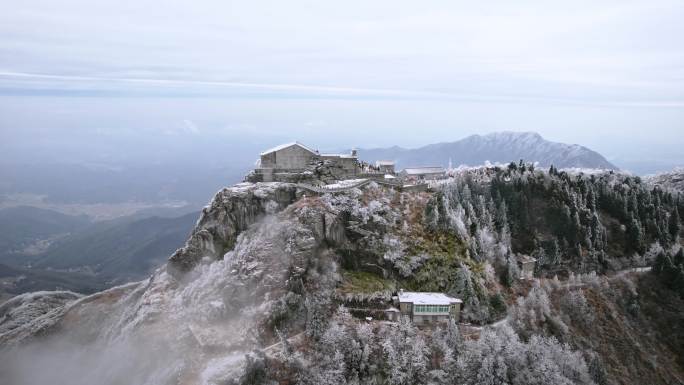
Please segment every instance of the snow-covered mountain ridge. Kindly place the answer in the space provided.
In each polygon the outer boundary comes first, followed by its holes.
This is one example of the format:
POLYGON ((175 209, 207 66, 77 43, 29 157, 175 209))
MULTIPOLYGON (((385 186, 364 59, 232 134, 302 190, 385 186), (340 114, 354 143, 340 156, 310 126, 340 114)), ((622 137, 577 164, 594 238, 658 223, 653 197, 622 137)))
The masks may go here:
POLYGON ((219 191, 201 214, 187 242, 151 278, 84 297, 67 292, 26 294, 0 306, 0 375, 11 384, 146 384, 271 385, 278 383, 310 385, 371 384, 431 385, 495 383, 503 376, 508 384, 552 383, 577 384, 650 382, 664 384, 684 372, 676 363, 681 335, 676 329, 683 317, 675 311, 683 303, 653 275, 598 276, 590 271, 608 272, 651 261, 659 251, 673 251, 681 223, 668 221, 675 202, 660 191, 651 191, 638 178, 612 173, 581 175, 525 166, 464 168, 433 191, 404 192, 372 183, 333 194, 315 194, 288 183, 243 183, 219 191), (401 288, 419 291, 438 291, 464 299, 460 323, 452 322, 437 329, 417 328, 409 322, 391 323, 381 319, 394 293, 401 288), (518 252, 537 256, 540 268, 535 281, 519 280, 515 256, 518 252), (639 244, 624 242, 624 232, 629 224, 642 233, 639 244), (654 215, 674 226, 641 226, 654 215), (654 313, 664 336, 642 332, 653 324, 654 313), (667 242, 640 252, 657 239, 667 242), (544 277, 562 271, 569 278, 544 277), (569 219, 553 224, 556 213, 569 219), (648 366, 654 356, 664 365, 648 366), (651 211, 637 210, 650 201, 651 211))
POLYGON ((406 149, 397 147, 361 150, 360 153, 364 160, 373 161, 384 159, 397 161, 399 168, 414 165, 425 165, 430 164, 447 166, 450 160, 454 166, 462 165, 481 165, 488 161, 494 163, 507 163, 512 161, 517 162, 521 159, 527 162, 538 162, 540 166, 547 167, 553 165, 558 168, 576 168, 619 169, 600 154, 581 145, 558 143, 545 140, 541 135, 533 132, 519 132, 505 131, 483 135, 473 135, 455 142, 433 144, 414 149, 406 149))

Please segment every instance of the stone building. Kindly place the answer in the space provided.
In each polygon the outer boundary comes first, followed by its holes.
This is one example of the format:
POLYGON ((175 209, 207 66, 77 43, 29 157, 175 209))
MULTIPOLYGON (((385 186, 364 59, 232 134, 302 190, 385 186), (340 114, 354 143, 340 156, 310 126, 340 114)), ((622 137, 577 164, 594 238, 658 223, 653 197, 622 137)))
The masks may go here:
POLYGON ((395 172, 395 163, 394 161, 382 160, 378 160, 375 164, 379 171, 389 175, 393 175, 395 172))
POLYGON ((391 320, 399 320, 391 318, 396 318, 399 314, 403 317, 406 317, 414 323, 418 325, 432 325, 446 322, 450 319, 459 320, 462 300, 448 296, 442 293, 426 292, 407 292, 400 290, 397 296, 393 297, 394 306, 386 311, 386 316, 391 320))
POLYGON ((320 159, 323 163, 327 162, 331 164, 335 165, 343 170, 343 172, 351 177, 358 175, 361 171, 361 164, 358 159, 357 152, 356 150, 352 150, 350 154, 321 154, 320 159))
POLYGON ((284 170, 294 170, 303 171, 313 163, 319 156, 318 151, 309 148, 302 144, 297 142, 283 144, 260 153, 259 168, 263 169, 284 170))
POLYGON ((422 181, 429 180, 442 179, 446 177, 446 171, 443 167, 439 166, 426 166, 422 167, 410 167, 406 168, 400 172, 400 176, 407 180, 412 181, 422 181))
POLYGON ((533 279, 536 262, 536 259, 530 256, 521 254, 516 257, 520 273, 520 279, 533 279))
POLYGON ((293 142, 280 145, 262 152, 256 168, 244 179, 251 182, 269 182, 273 181, 294 182, 308 182, 321 181, 330 182, 338 180, 357 178, 370 171, 365 168, 363 163, 359 161, 355 149, 348 154, 320 154, 318 150, 312 149, 298 142, 293 142))

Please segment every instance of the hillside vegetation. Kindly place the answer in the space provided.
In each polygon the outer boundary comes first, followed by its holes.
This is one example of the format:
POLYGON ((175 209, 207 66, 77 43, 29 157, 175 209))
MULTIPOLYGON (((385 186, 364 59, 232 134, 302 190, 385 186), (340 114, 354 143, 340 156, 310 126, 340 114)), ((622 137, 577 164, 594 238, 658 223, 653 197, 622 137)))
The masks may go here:
MULTIPOLYGON (((78 384, 97 378, 99 383, 112 383, 124 373, 134 382, 233 384, 319 384, 431 385, 464 384, 680 384, 682 376, 682 299, 679 294, 681 203, 678 195, 650 186, 633 177, 611 173, 592 175, 540 170, 522 162, 511 166, 463 169, 428 192, 401 192, 374 184, 334 194, 313 195, 289 183, 244 183, 220 191, 203 211, 186 244, 174 253, 165 269, 158 269, 148 280, 99 293, 31 322, 12 324, 14 329, 0 335, 0 344, 19 347, 37 337, 46 345, 68 346, 65 357, 79 357, 79 368, 64 360, 60 365, 83 373, 78 384), (464 300, 460 323, 452 322, 440 328, 418 328, 408 322, 385 322, 382 311, 391 305, 391 297, 400 289, 443 292, 464 300), (521 253, 531 254, 539 260, 535 280, 520 280, 516 256, 521 253), (135 365, 122 364, 103 375, 98 370, 123 350, 135 365), (652 264, 653 271, 632 272, 631 267, 652 264), (96 348, 97 357, 86 354, 96 348)), ((31 366, 53 361, 55 357, 20 348, 0 357, 0 367, 19 379, 37 375, 19 364, 30 357, 31 366)))

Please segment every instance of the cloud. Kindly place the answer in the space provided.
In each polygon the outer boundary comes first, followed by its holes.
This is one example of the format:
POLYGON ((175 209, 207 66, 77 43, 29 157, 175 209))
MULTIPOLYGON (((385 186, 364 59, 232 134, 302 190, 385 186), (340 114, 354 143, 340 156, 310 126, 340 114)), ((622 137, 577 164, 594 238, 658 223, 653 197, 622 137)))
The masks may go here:
POLYGON ((625 101, 643 104, 684 98, 684 44, 678 36, 684 35, 684 5, 674 0, 592 2, 583 0, 565 4, 524 1, 516 4, 498 0, 485 6, 463 1, 416 3, 408 1, 393 1, 324 3, 267 1, 256 3, 210 1, 197 5, 174 0, 124 4, 112 1, 99 2, 97 6, 84 0, 65 0, 58 3, 45 0, 28 0, 8 6, 0 17, 0 68, 5 76, 0 86, 6 93, 48 88, 67 91, 120 92, 164 86, 170 95, 188 90, 203 95, 245 94, 276 97, 309 95, 316 96, 394 98, 462 98, 470 100, 509 100, 554 99, 595 105, 625 101))
POLYGON ((200 133, 200 131, 198 127, 193 121, 187 119, 183 121, 184 125, 185 132, 196 135, 200 133))
MULTIPOLYGON (((448 100, 487 103, 524 103, 535 102, 545 104, 576 105, 611 107, 674 108, 684 107, 684 96, 679 99, 653 99, 649 100, 624 98, 620 99, 576 97, 572 95, 534 94, 507 91, 503 93, 467 93, 450 90, 392 89, 331 86, 300 84, 258 83, 148 78, 125 78, 46 74, 0 71, 0 93, 15 89, 9 87, 2 89, 3 81, 15 79, 26 80, 24 94, 61 94, 65 96, 72 94, 94 96, 110 96, 119 92, 129 96, 146 95, 165 96, 169 97, 184 96, 299 98, 357 98, 413 100, 448 100)), ((194 132, 194 128, 187 131, 194 132)))
MULTIPOLYGON (((116 132, 149 130, 174 134, 164 139, 187 139, 180 134, 193 132, 183 120, 194 122, 202 131, 195 139, 204 141, 221 128, 236 135, 246 132, 265 138, 278 137, 338 142, 342 136, 350 147, 360 137, 380 145, 427 143, 458 138, 467 134, 517 128, 540 131, 551 139, 609 146, 623 136, 650 140, 653 153, 662 142, 679 149, 682 143, 681 126, 684 113, 684 4, 679 0, 581 0, 562 2, 492 0, 485 4, 469 1, 354 0, 333 2, 263 0, 256 2, 209 0, 195 3, 179 0, 132 2, 72 0, 26 0, 6 5, 0 15, 0 132, 9 141, 22 137, 32 140, 36 131, 60 136, 59 140, 71 141, 66 133, 104 126, 116 132), (326 130, 316 130, 305 122, 326 122, 326 130)), ((621 152, 644 151, 643 142, 630 146, 623 139, 621 152)))

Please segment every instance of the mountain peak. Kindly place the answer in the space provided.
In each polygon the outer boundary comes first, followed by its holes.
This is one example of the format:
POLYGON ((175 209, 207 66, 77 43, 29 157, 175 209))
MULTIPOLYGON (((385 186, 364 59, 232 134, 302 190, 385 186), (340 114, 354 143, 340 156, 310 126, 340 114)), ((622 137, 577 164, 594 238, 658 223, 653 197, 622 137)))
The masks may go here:
POLYGON ((531 138, 543 140, 543 137, 539 134, 535 132, 531 131, 510 131, 507 130, 503 131, 495 132, 483 135, 484 137, 496 139, 501 139, 522 138, 531 138))
POLYGON ((538 162, 541 166, 546 167, 553 165, 560 168, 585 168, 618 169, 600 154, 581 145, 552 142, 545 139, 539 134, 535 132, 503 131, 480 135, 472 135, 458 141, 438 143, 418 148, 398 151, 394 148, 365 150, 360 152, 361 156, 366 160, 371 162, 381 159, 394 159, 401 168, 417 164, 429 164, 447 166, 450 159, 454 165, 467 165, 472 166, 481 165, 487 162, 500 163, 506 163, 523 159, 529 162, 538 162))

